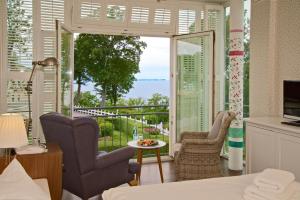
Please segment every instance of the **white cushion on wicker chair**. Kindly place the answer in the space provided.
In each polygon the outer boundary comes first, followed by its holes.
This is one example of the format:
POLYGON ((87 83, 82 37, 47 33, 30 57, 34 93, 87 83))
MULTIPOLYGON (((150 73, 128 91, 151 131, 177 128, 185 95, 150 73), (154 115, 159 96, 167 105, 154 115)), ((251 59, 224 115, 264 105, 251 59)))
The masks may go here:
POLYGON ((218 135, 222 124, 223 123, 224 115, 227 112, 222 111, 224 112, 219 112, 215 120, 211 130, 208 135, 207 137, 208 139, 212 139, 217 138, 218 135))

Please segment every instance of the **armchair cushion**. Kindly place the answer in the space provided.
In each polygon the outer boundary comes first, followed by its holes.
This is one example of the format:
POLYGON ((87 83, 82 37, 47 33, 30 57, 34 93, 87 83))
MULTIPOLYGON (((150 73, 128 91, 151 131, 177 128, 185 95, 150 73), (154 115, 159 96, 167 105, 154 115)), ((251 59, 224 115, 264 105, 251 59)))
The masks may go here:
POLYGON ((208 134, 207 138, 212 139, 217 137, 219 133, 219 131, 221 127, 224 114, 224 112, 219 112, 216 118, 209 134, 208 134))
POLYGON ((134 149, 130 147, 123 147, 125 148, 118 149, 113 151, 109 153, 101 153, 97 155, 96 162, 96 168, 98 168, 99 169, 108 167, 120 162, 128 160, 134 156, 134 149))

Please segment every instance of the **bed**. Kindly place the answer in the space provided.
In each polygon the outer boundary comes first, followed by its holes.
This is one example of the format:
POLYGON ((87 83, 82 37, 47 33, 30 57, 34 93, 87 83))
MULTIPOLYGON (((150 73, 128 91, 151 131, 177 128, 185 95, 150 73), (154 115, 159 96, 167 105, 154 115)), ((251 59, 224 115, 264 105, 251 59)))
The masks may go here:
POLYGON ((9 199, 14 200, 49 200, 51 199, 49 190, 48 181, 46 178, 33 179, 28 175, 26 171, 21 164, 17 159, 13 159, 5 168, 0 175, 0 200, 7 200, 9 199))
MULTIPOLYGON (((246 175, 230 177, 215 178, 198 180, 180 182, 176 182, 161 184, 149 185, 137 187, 125 187, 109 189, 102 194, 103 200, 154 200, 152 199, 161 200, 227 200, 242 200, 243 193, 245 188, 252 183, 254 178, 258 174, 254 174, 250 175, 246 175)), ((299 191, 294 195, 292 200, 300 200, 300 188, 299 191)))
POLYGON ((43 178, 41 179, 33 179, 34 182, 40 187, 41 187, 41 188, 47 195, 49 199, 51 199, 50 194, 48 183, 47 179, 43 178))

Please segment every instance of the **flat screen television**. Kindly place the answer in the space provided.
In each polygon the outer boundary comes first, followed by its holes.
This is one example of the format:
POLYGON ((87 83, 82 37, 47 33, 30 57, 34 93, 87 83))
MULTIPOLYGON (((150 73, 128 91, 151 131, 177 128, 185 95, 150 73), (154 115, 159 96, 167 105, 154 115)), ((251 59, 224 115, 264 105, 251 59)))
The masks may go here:
POLYGON ((287 122, 291 125, 299 125, 300 127, 300 81, 284 80, 283 85, 283 117, 288 119, 297 120, 295 121, 287 122))

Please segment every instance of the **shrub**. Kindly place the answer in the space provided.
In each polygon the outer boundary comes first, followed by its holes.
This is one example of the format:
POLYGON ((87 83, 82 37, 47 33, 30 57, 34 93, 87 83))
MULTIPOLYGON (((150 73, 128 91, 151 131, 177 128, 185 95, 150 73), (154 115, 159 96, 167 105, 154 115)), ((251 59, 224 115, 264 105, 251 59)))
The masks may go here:
POLYGON ((144 130, 145 132, 150 134, 151 135, 159 135, 160 134, 160 130, 154 127, 149 127, 151 128, 144 128, 144 130))
POLYGON ((100 135, 101 137, 112 136, 113 134, 113 128, 114 130, 113 125, 111 122, 103 122, 105 123, 100 123, 99 125, 100 131, 100 135))
POLYGON ((128 133, 130 135, 132 134, 134 127, 134 125, 132 121, 130 120, 127 121, 127 119, 121 118, 116 118, 114 119, 110 119, 110 121, 113 125, 115 130, 123 132, 124 134, 128 133))
POLYGON ((145 115, 145 119, 149 122, 147 123, 154 124, 158 124, 162 122, 168 122, 169 120, 169 116, 167 115, 153 115, 155 114, 146 116, 145 115))

